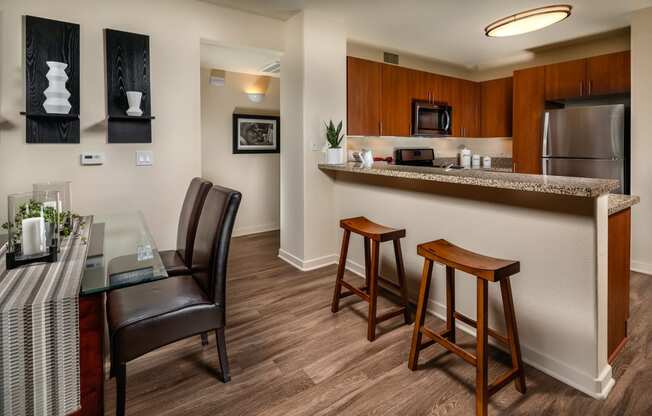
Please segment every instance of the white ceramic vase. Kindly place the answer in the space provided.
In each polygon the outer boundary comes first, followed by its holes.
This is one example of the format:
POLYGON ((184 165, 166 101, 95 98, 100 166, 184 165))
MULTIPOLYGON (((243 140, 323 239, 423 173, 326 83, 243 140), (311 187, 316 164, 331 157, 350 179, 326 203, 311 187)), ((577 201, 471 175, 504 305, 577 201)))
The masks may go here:
POLYGON ((132 116, 142 116, 143 112, 140 108, 141 104, 142 96, 142 92, 136 91, 127 91, 126 93, 129 107, 125 114, 132 116))
POLYGON ((343 162, 344 150, 343 148, 329 148, 327 149, 326 158, 326 164, 334 165, 337 164, 342 164, 343 162))
POLYGON ((65 71, 68 65, 62 62, 50 61, 45 61, 49 68, 49 70, 46 75, 49 83, 48 87, 44 92, 46 99, 43 104, 46 113, 51 114, 68 114, 70 111, 72 106, 68 100, 71 94, 65 87, 68 77, 65 71))

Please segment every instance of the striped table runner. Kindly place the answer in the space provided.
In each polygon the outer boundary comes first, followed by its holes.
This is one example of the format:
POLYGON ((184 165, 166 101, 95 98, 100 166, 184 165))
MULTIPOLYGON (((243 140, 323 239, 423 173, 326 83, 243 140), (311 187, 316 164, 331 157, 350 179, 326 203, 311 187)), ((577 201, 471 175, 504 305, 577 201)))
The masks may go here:
POLYGON ((59 259, 56 263, 40 263, 7 270, 5 257, 7 245, 0 247, 0 415, 66 415, 78 409, 80 405, 79 342, 78 297, 87 254, 89 231, 91 227, 92 217, 86 217, 84 226, 74 225, 73 236, 61 239, 59 259))

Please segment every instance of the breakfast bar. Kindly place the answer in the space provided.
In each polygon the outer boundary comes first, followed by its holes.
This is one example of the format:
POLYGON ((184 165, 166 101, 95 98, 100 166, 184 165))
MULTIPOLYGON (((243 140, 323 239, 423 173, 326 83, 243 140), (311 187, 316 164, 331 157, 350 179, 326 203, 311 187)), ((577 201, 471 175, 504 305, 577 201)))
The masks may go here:
MULTIPOLYGON (((403 245, 406 280, 410 299, 414 302, 418 290, 422 259, 417 256, 416 245, 441 238, 473 251, 499 258, 520 260, 520 276, 513 281, 514 305, 518 321, 523 359, 526 363, 595 398, 605 398, 615 383, 610 364, 626 340, 627 307, 620 299, 629 279, 629 212, 639 199, 634 196, 616 196, 608 193, 619 187, 617 180, 521 174, 483 170, 453 170, 433 167, 397 166, 381 162, 369 166, 356 163, 319 166, 320 170, 333 179, 336 217, 347 218, 363 215, 383 224, 406 229, 403 245)), ((441 318, 446 318, 444 266, 436 266, 428 303, 430 312, 441 318)), ((475 312, 475 290, 471 279, 464 278, 461 272, 456 279, 457 289, 456 307, 460 312, 472 317, 475 312)), ((499 291, 489 288, 489 326, 505 333, 499 291)), ((347 267, 355 273, 364 273, 362 244, 352 239, 347 267)), ((396 278, 392 250, 382 248, 379 273, 396 278)), ((475 329, 462 323, 459 328, 474 335, 475 329)))

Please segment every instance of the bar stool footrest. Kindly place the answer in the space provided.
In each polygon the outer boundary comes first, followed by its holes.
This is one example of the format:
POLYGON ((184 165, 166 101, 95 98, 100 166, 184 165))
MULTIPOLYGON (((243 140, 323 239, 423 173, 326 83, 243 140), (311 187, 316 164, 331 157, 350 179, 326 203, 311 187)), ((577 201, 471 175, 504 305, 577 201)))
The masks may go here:
POLYGON ((433 340, 441 345, 441 346, 454 353, 471 365, 476 366, 477 364, 477 358, 473 355, 462 348, 456 344, 450 341, 443 336, 438 333, 432 331, 426 327, 422 327, 421 330, 422 334, 433 340))
POLYGON ((489 397, 496 393, 520 375, 521 370, 517 368, 514 368, 504 373, 502 376, 497 378, 495 382, 490 384, 488 387, 488 393, 489 397))
MULTIPOLYGON (((509 342, 508 338, 504 336, 492 329, 488 327, 488 335, 492 337, 503 344, 509 347, 509 342)), ((477 322, 474 320, 458 312, 454 313, 455 318, 472 327, 477 330, 477 322)))
MULTIPOLYGON (((342 279, 341 284, 341 285, 348 289, 351 293, 356 295, 368 302, 369 302, 370 298, 368 294, 364 292, 359 288, 358 288, 343 280, 342 279)), ((340 295, 340 298, 344 297, 344 295, 348 296, 350 295, 345 293, 340 295)))
POLYGON ((376 323, 380 323, 387 320, 397 316, 403 315, 406 309, 404 306, 401 306, 389 311, 384 314, 377 317, 376 319, 376 323))

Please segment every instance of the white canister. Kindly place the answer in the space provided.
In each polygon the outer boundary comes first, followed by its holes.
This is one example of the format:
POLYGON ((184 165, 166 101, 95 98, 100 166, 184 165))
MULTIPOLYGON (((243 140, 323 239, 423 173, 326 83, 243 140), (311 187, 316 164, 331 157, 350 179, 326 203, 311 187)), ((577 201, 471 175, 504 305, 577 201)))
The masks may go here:
POLYGON ((462 167, 466 168, 470 168, 471 166, 471 150, 465 148, 460 151, 460 163, 462 167))
POLYGON ((472 167, 475 168, 480 168, 481 164, 481 156, 478 154, 473 154, 472 157, 472 167))
POLYGON ((491 168, 491 157, 487 156, 484 156, 482 163, 483 168, 488 169, 486 168, 491 168))

